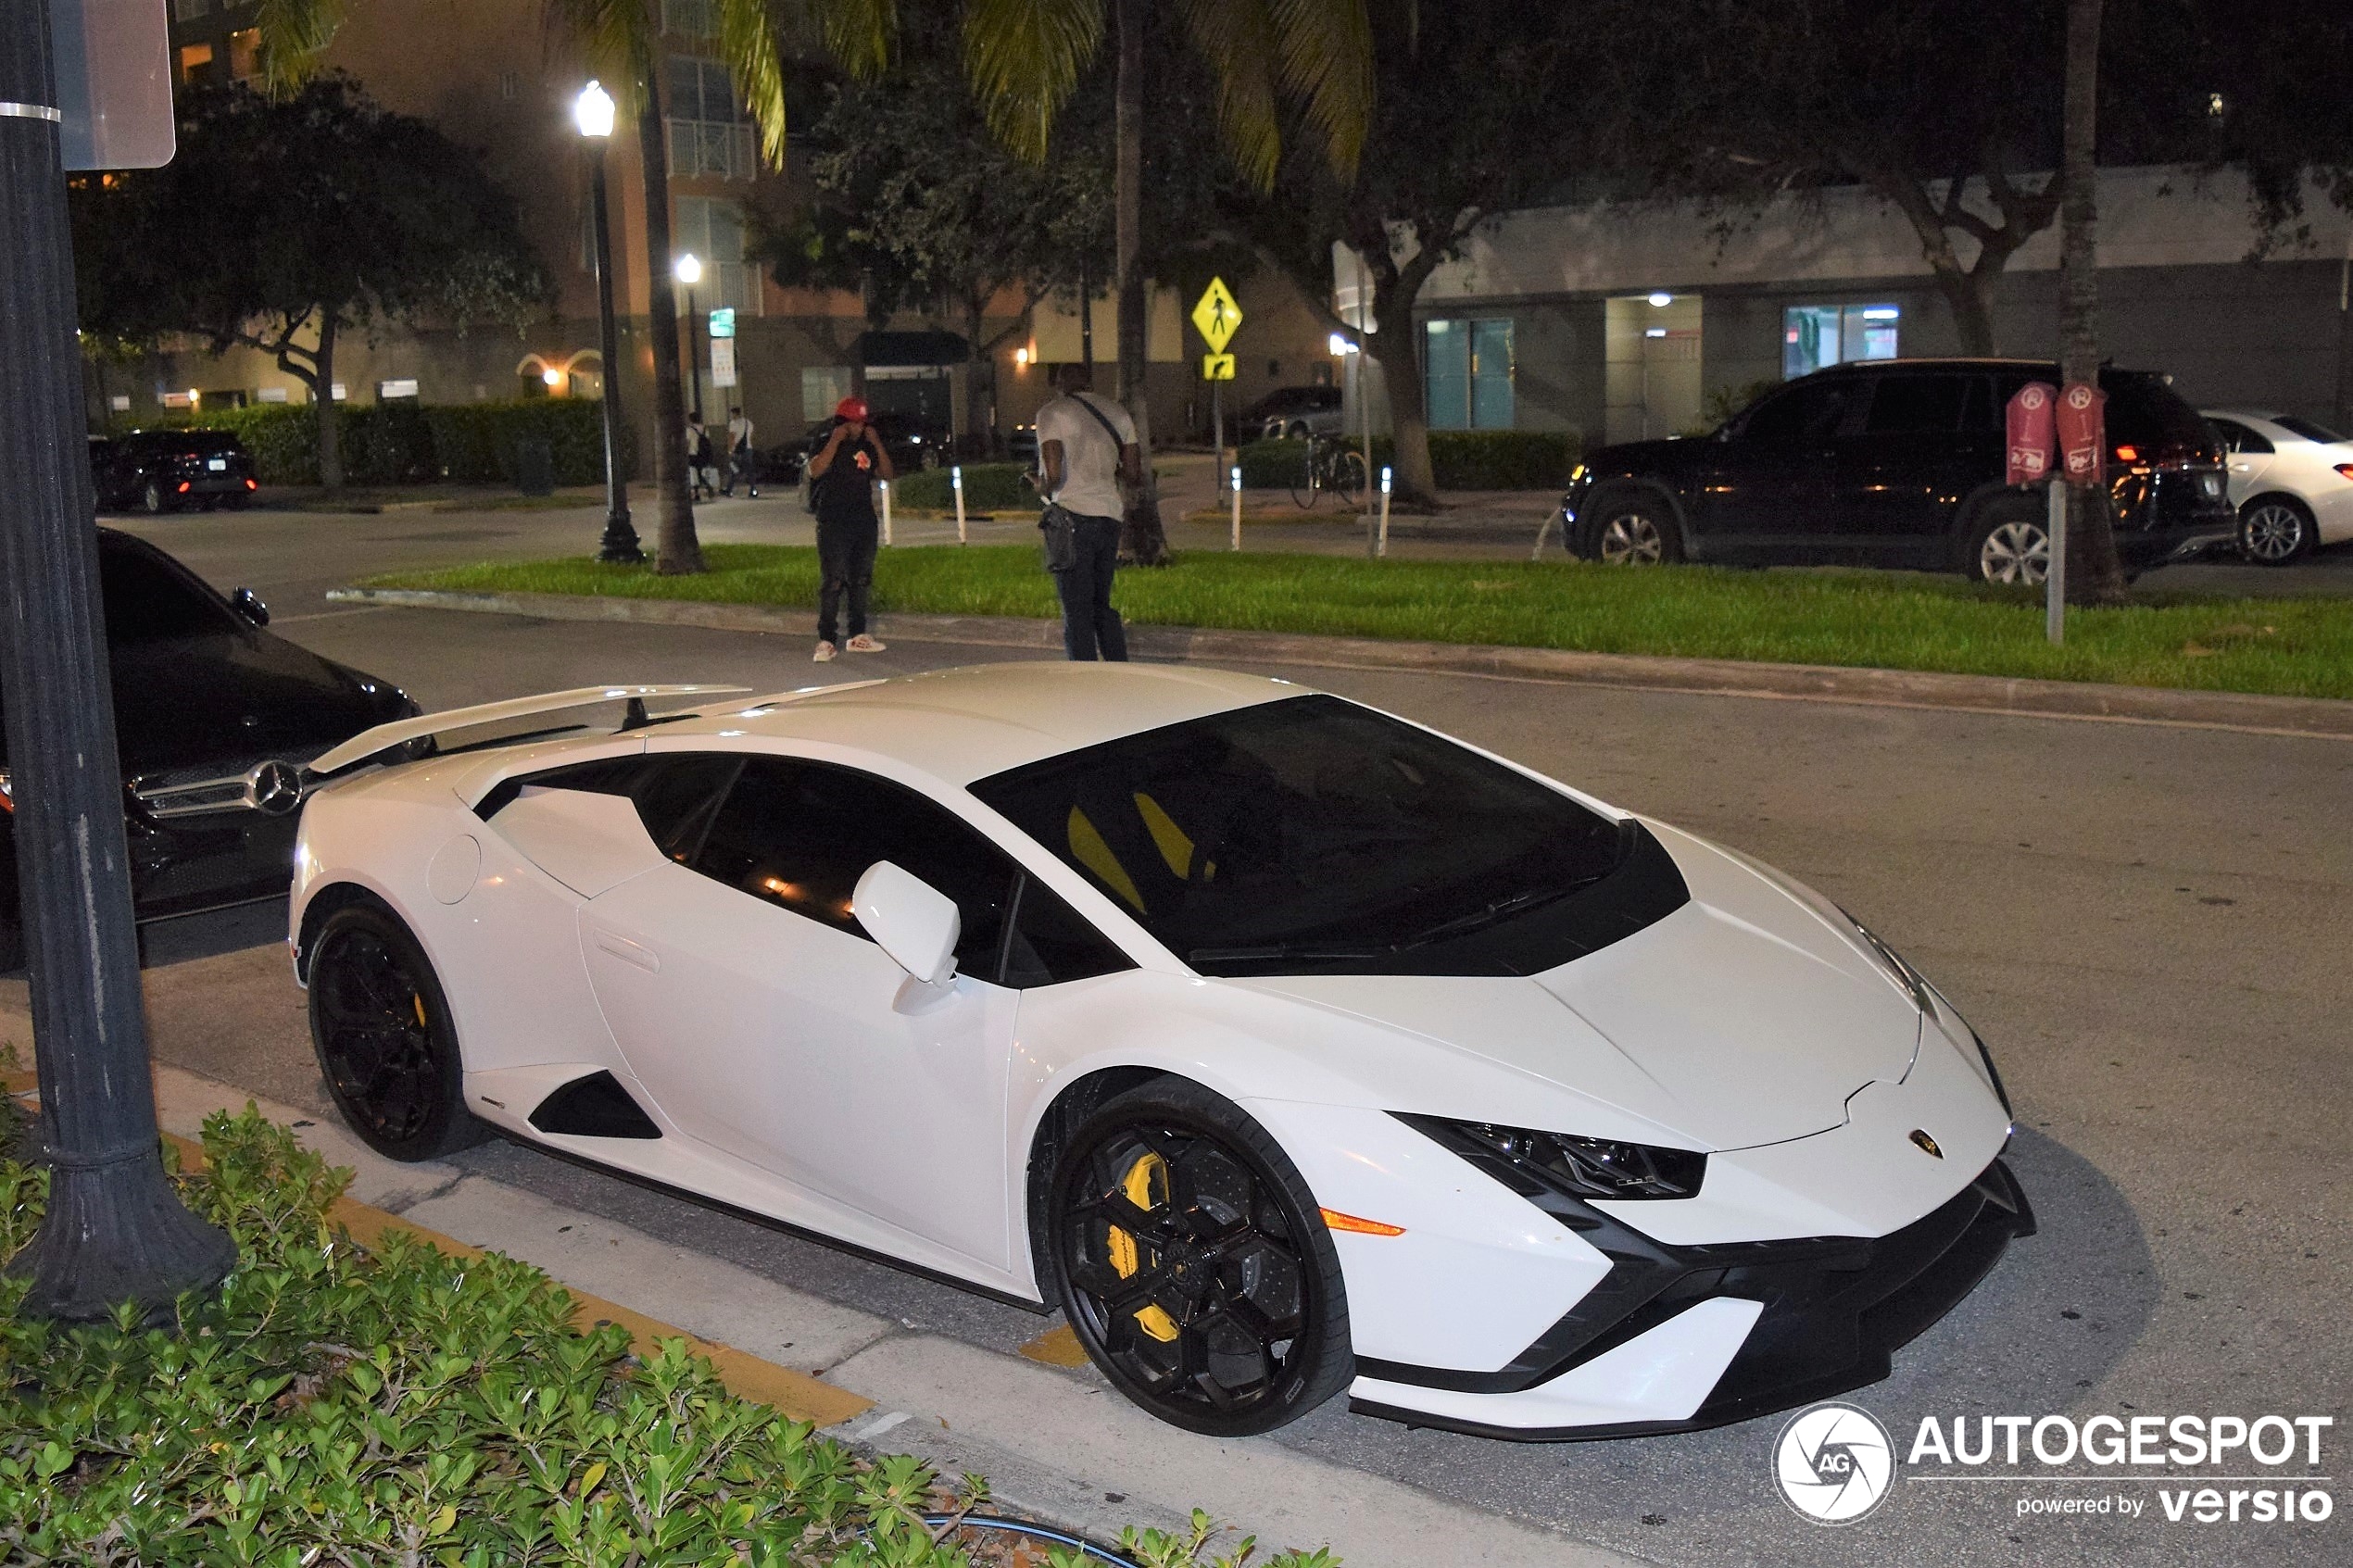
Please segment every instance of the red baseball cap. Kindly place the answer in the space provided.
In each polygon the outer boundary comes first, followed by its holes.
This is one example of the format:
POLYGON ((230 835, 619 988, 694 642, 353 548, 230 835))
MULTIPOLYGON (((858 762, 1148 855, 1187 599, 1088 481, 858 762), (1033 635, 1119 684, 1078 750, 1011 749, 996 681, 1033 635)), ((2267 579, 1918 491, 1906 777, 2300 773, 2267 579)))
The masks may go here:
POLYGON ((866 422, 869 418, 869 408, 864 399, 855 396, 843 397, 837 404, 835 412, 836 418, 857 422, 866 422))

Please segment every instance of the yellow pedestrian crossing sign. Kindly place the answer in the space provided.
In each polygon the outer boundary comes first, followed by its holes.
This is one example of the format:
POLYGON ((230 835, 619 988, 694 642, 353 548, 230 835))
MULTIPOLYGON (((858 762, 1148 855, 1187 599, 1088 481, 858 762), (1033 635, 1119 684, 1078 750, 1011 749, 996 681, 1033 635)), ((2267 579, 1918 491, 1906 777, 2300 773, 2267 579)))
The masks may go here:
POLYGON ((1222 355, 1243 318, 1240 307, 1221 278, 1214 278, 1191 312, 1191 320, 1214 354, 1222 355))
POLYGON ((1202 378, 1206 381, 1233 381, 1236 373, 1236 357, 1230 353, 1206 354, 1202 358, 1202 378))

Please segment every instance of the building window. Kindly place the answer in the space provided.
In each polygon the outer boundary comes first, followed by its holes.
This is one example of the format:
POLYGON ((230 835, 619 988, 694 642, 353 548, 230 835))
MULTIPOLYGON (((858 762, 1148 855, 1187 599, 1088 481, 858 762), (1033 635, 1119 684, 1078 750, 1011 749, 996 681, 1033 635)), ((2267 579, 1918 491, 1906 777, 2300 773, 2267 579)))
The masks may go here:
POLYGON ((1512 429, 1516 421, 1513 322, 1508 319, 1433 320, 1425 323, 1425 370, 1428 420, 1430 429, 1512 429))
POLYGON ((719 34, 719 0, 662 0, 662 31, 669 35, 699 39, 715 39, 719 34))
POLYGON ((380 402, 407 399, 417 399, 420 395, 419 382, 413 378, 398 378, 380 381, 377 386, 377 395, 380 402))
POLYGON ((233 80, 240 82, 249 81, 260 74, 260 35, 258 28, 246 28, 231 31, 228 40, 230 74, 233 80))
POLYGON ((672 55, 666 69, 668 153, 673 176, 749 180, 757 173, 757 158, 751 125, 738 104, 726 69, 721 61, 672 55))
POLYGON ((207 15, 211 8, 210 0, 174 0, 174 19, 183 22, 195 20, 207 15))
POLYGON ((214 60, 214 50, 209 44, 194 44, 182 46, 178 53, 179 73, 182 82, 196 82, 214 60))
POLYGON ((1784 311, 1784 380, 1793 378, 1844 361, 1897 358, 1901 307, 1892 304, 1789 307, 1784 311))
POLYGON ((801 373, 804 420, 812 422, 830 417, 840 400, 851 395, 853 368, 846 366, 803 367, 801 373))
POLYGON ((698 309, 734 308, 742 314, 754 315, 761 313, 757 272, 745 263, 745 235, 740 213, 734 204, 722 199, 682 195, 674 199, 673 252, 693 254, 703 263, 703 278, 694 290, 698 309))

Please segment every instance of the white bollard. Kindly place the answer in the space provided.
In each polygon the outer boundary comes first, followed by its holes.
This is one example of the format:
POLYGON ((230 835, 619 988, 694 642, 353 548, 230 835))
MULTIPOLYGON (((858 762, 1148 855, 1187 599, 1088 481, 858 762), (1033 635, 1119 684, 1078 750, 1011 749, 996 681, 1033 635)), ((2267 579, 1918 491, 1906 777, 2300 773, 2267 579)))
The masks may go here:
POLYGON ((2068 486, 2062 479, 2054 477, 2048 484, 2047 536, 2049 555, 2046 574, 2046 638, 2054 646, 2063 645, 2066 587, 2066 558, 2068 517, 2068 486))
POLYGON ((890 493, 891 489, 890 483, 886 480, 879 482, 881 503, 881 544, 888 547, 892 543, 892 520, 890 493))
POLYGON ((954 494, 958 537, 960 545, 968 543, 963 483, 960 464, 951 469, 951 484, 954 494))
POLYGON ((1381 471, 1378 545, 1377 556, 1385 557, 1388 534, 1392 484, 1392 469, 1385 465, 1381 471))
POLYGON ((1238 463, 1229 470, 1231 502, 1231 550, 1239 552, 1241 548, 1241 470, 1238 463))

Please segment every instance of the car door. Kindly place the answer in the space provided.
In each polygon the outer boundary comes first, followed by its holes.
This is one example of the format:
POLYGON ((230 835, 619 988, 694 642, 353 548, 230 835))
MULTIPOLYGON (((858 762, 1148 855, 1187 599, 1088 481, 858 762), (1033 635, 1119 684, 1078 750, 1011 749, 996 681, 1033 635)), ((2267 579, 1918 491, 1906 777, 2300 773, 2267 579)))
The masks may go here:
POLYGON ((1860 398, 1858 378, 1843 376, 1802 381, 1761 401, 1715 445, 1705 465, 1694 509, 1708 557, 1801 561, 1817 558, 1847 528, 1850 498, 1840 472, 1845 436, 1860 398))
POLYGON ((2208 421, 2221 439, 2225 451, 2229 500, 2234 505, 2243 504, 2257 489, 2276 458, 2276 445, 2267 436, 2243 421, 2223 418, 2208 418, 2208 421))
POLYGON ((673 845, 671 860, 601 894, 583 909, 581 942, 593 986, 623 1056, 661 1110, 685 1134, 840 1204, 999 1270, 1010 1264, 1004 1113, 1017 992, 999 983, 1006 909, 1020 880, 1014 862, 949 810, 906 787, 849 768, 774 756, 748 757, 698 843, 673 845), (850 910, 851 890, 869 865, 887 859, 956 901, 963 922, 953 992, 939 997, 914 982, 863 933, 850 910))
POLYGON ((2000 471, 2000 434, 1987 375, 1955 371, 1893 371, 1876 375, 1860 432, 1851 439, 1847 469, 1854 483, 1849 498, 1851 559, 1879 565, 1943 564, 1950 519, 1960 500, 2000 471))

